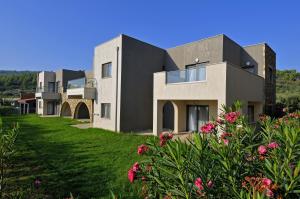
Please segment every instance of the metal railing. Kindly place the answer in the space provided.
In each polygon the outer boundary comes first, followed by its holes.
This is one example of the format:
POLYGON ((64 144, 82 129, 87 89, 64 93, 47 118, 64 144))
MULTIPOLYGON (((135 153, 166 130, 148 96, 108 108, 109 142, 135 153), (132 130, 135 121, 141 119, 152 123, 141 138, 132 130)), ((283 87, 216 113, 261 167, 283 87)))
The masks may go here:
POLYGON ((191 82, 200 81, 205 81, 206 79, 206 66, 200 65, 198 66, 192 67, 187 69, 181 70, 172 71, 166 72, 166 82, 167 84, 172 83, 191 82))
POLYGON ((54 87, 50 86, 51 87, 47 86, 42 86, 44 87, 37 87, 36 89, 36 93, 47 92, 54 93, 58 93, 60 91, 60 87, 58 86, 52 86, 54 87))
POLYGON ((88 79, 84 78, 78 78, 80 79, 76 79, 68 81, 67 87, 68 89, 79 88, 95 88, 96 86, 96 79, 92 78, 88 79))

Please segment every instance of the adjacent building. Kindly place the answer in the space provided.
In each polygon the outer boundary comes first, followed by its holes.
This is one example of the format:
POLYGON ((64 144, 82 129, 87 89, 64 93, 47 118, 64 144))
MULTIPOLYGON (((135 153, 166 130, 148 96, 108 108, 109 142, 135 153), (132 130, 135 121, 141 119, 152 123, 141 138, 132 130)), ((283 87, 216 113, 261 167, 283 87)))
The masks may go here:
POLYGON ((110 40, 95 47, 92 72, 63 70, 55 72, 41 72, 38 76, 38 87, 36 95, 37 101, 37 113, 43 115, 58 115, 81 119, 88 119, 92 122, 94 127, 102 128, 120 132, 137 131, 152 131, 156 135, 164 129, 170 129, 177 133, 195 131, 208 121, 216 118, 223 104, 230 105, 236 100, 240 100, 244 103, 243 113, 248 114, 249 122, 256 122, 259 114, 265 112, 271 115, 275 107, 275 89, 276 53, 265 43, 242 47, 225 35, 219 35, 168 49, 163 49, 122 34, 110 40))

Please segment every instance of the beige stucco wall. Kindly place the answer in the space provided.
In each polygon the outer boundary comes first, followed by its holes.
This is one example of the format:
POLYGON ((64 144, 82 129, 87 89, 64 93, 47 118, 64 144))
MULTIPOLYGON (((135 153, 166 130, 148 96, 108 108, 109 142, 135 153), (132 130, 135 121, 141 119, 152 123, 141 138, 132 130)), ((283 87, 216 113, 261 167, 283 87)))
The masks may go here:
POLYGON ((246 71, 238 67, 233 66, 229 64, 227 65, 226 82, 226 103, 227 105, 231 105, 234 101, 238 100, 245 101, 245 106, 248 101, 265 103, 264 102, 264 80, 263 78, 259 76, 246 71))
POLYGON ((225 103, 226 98, 225 90, 226 92, 226 63, 215 64, 206 66, 206 80, 199 82, 184 82, 180 83, 166 84, 166 72, 162 72, 154 73, 154 100, 160 99, 161 100, 165 99, 166 100, 170 99, 183 100, 214 100, 219 99, 225 103))
MULTIPOLYGON (((97 82, 97 86, 96 91, 97 89, 96 97, 94 101, 94 119, 93 126, 110 130, 119 131, 120 127, 119 119, 116 120, 116 112, 117 106, 120 107, 120 88, 119 90, 118 99, 116 103, 117 73, 117 47, 119 47, 119 58, 118 62, 119 64, 118 75, 120 79, 121 71, 121 59, 122 53, 121 48, 122 50, 121 41, 122 38, 121 35, 100 45, 95 48, 94 53, 94 66, 93 64, 94 77, 97 82), (101 103, 111 103, 111 108, 110 119, 101 118, 101 103), (102 78, 102 65, 109 62, 113 63, 112 64, 112 78, 102 78), (116 122, 117 120, 117 126, 116 122)), ((117 112, 118 118, 120 114, 120 111, 118 108, 117 112)), ((119 78, 118 85, 119 89, 121 82, 119 78)))

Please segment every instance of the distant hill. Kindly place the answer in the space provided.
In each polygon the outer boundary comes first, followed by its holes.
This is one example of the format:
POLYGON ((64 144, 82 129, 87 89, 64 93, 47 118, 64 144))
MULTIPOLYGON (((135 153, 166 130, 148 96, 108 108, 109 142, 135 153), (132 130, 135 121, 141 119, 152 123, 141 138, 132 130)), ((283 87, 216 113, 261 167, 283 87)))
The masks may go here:
POLYGON ((35 91, 36 83, 36 76, 37 72, 35 71, 16 71, 4 70, 0 70, 0 97, 18 97, 21 90, 22 91, 29 91, 33 92, 35 91))
POLYGON ((0 76, 5 75, 13 75, 26 74, 35 73, 36 75, 37 71, 23 71, 9 70, 0 70, 0 76))
POLYGON ((279 101, 284 98, 293 97, 299 97, 300 99, 300 72, 298 72, 295 70, 279 70, 277 71, 276 80, 276 87, 277 97, 277 101, 279 101))
POLYGON ((294 70, 279 70, 277 71, 276 80, 276 93, 277 109, 280 113, 280 110, 284 107, 288 107, 289 112, 293 112, 297 110, 300 110, 300 74, 298 71, 294 70))

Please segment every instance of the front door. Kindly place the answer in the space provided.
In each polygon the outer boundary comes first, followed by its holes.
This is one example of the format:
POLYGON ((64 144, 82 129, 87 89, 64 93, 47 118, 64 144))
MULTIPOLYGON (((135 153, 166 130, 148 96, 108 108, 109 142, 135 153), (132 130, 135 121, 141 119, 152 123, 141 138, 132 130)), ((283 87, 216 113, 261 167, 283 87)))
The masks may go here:
POLYGON ((188 105, 187 108, 188 112, 187 117, 187 130, 191 132, 198 131, 203 125, 209 121, 209 109, 207 105, 188 105))
POLYGON ((54 102, 48 102, 47 105, 47 114, 50 115, 54 115, 54 102))

